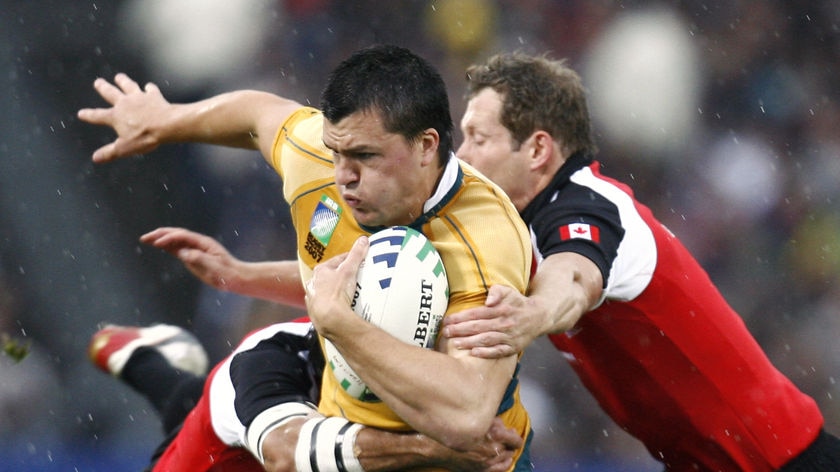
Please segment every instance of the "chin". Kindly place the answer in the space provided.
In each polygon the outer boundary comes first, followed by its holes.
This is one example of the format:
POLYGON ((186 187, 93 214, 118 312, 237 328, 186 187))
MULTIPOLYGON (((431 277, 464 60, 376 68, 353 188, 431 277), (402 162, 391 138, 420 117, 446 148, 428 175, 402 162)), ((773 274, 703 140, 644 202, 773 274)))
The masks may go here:
POLYGON ((353 216, 357 223, 364 226, 374 227, 382 225, 374 215, 370 213, 360 212, 354 211, 353 216))

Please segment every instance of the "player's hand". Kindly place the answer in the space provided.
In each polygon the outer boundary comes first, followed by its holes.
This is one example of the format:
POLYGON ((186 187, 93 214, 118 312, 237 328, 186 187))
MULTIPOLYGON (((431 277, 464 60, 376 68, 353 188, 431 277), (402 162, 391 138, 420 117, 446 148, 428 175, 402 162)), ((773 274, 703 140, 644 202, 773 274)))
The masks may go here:
POLYGON ((523 439, 512 429, 506 427, 501 419, 497 417, 493 422, 489 431, 485 436, 485 440, 470 451, 456 453, 451 457, 445 459, 446 469, 458 472, 504 472, 509 469, 513 461, 515 451, 522 445, 523 439))
POLYGON ((509 286, 493 285, 489 290, 484 306, 472 308, 444 317, 442 328, 442 336, 451 340, 455 349, 470 350, 472 356, 487 358, 502 358, 522 351, 533 339, 534 328, 530 326, 538 317, 533 316, 535 307, 528 298, 509 286))
POLYGON ((355 292, 357 273, 369 247, 369 240, 365 235, 357 239, 349 252, 334 257, 316 266, 311 279, 306 285, 306 305, 309 316, 319 334, 331 339, 332 333, 340 332, 342 322, 348 321, 348 312, 351 319, 362 319, 354 316, 350 305, 355 292))
POLYGON ((224 246, 211 237, 182 228, 162 227, 140 236, 140 242, 163 250, 180 260, 189 271, 205 283, 217 289, 229 291, 233 289, 232 285, 239 275, 240 261, 229 253, 224 246))
POLYGON ((120 73, 115 76, 113 84, 100 77, 94 81, 94 88, 111 107, 107 108, 87 108, 79 110, 77 115, 80 120, 97 125, 110 126, 117 134, 116 140, 96 150, 92 157, 95 163, 108 162, 121 157, 146 153, 155 149, 161 144, 160 137, 156 135, 155 126, 160 124, 171 105, 163 96, 155 84, 149 83, 143 88, 125 74, 120 73))

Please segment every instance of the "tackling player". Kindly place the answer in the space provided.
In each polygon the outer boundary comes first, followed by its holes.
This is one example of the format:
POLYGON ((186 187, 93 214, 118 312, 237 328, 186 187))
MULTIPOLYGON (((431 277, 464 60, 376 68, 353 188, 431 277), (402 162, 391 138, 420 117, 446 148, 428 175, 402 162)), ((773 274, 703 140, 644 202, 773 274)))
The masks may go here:
POLYGON ((704 271, 673 234, 660 224, 627 186, 601 174, 592 139, 584 88, 578 75, 559 61, 517 54, 502 54, 467 69, 469 103, 461 124, 465 141, 456 153, 505 189, 531 230, 539 264, 527 297, 505 287, 492 287, 485 306, 445 318, 444 334, 459 348, 487 358, 519 352, 536 337, 546 333, 602 407, 624 429, 643 442, 651 454, 670 471, 840 471, 840 441, 823 430, 823 418, 815 403, 774 367, 704 271))

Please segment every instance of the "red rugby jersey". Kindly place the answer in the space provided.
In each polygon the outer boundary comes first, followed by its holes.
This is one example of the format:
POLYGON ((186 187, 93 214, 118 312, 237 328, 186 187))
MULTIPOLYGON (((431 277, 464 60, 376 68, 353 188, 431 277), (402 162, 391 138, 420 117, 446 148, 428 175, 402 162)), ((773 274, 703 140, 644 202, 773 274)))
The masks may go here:
POLYGON ((535 238, 539 259, 561 251, 578 252, 596 262, 605 279, 605 299, 598 308, 584 315, 573 331, 549 336, 605 411, 625 430, 643 442, 652 455, 673 470, 769 471, 777 469, 804 450, 816 437, 824 421, 814 400, 797 389, 771 362, 700 266, 676 237, 655 219, 650 210, 636 201, 629 187, 600 174, 598 162, 577 154, 561 168, 551 185, 522 212, 535 238))

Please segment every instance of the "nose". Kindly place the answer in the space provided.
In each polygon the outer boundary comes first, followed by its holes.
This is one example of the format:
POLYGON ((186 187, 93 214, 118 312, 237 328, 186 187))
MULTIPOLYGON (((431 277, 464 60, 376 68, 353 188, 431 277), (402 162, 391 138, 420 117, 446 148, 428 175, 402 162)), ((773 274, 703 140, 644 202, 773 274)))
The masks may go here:
POLYGON ((342 187, 352 187, 359 179, 359 174, 358 170, 351 159, 341 158, 334 159, 335 165, 335 178, 336 184, 342 187))
POLYGON ((469 159, 469 153, 467 144, 466 139, 465 141, 461 143, 456 152, 456 156, 460 159, 468 163, 470 162, 469 159))

